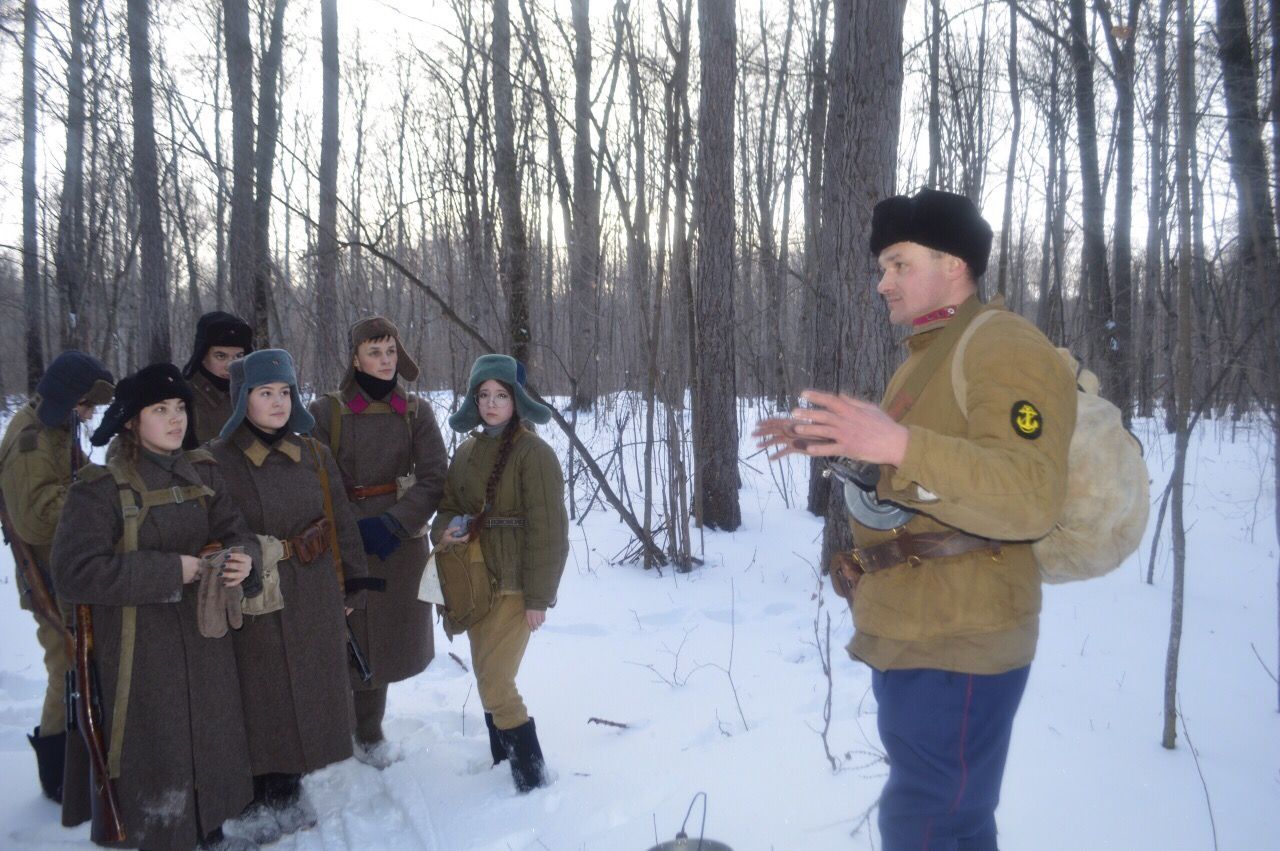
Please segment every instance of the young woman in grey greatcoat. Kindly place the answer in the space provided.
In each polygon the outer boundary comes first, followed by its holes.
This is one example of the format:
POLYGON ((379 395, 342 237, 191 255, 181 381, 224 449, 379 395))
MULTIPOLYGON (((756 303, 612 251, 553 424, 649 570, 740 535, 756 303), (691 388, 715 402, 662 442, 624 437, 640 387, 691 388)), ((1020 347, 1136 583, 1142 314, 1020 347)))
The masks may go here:
MULTIPOLYGON (((118 382, 113 401, 91 439, 99 447, 114 438, 106 467, 89 465, 70 488, 54 540, 50 564, 57 593, 64 602, 91 606, 104 738, 129 847, 153 849, 253 848, 251 843, 222 835, 221 823, 239 813, 252 798, 252 784, 234 650, 224 620, 221 637, 207 637, 198 597, 222 594, 216 582, 231 590, 246 583, 259 546, 229 494, 216 463, 205 450, 183 451, 196 445, 187 411, 192 392, 174 365, 156 363, 118 382), (219 575, 197 557, 212 541, 223 547, 241 546, 246 553, 228 557, 219 575), (124 521, 124 503, 146 508, 135 526, 124 521), (127 539, 130 528, 136 528, 136 548, 127 539)), ((90 818, 87 753, 78 735, 69 740, 62 823, 74 826, 90 818)))
POLYGON ((355 519, 343 489, 341 474, 327 446, 307 436, 315 422, 300 401, 292 357, 282 349, 264 349, 230 364, 232 412, 210 450, 219 463, 227 488, 261 542, 268 569, 264 606, 247 607, 244 624, 234 638, 254 782, 255 801, 236 826, 262 844, 315 824, 316 814, 301 794, 301 775, 351 757, 354 716, 347 670, 346 611, 364 607, 365 556, 355 519))

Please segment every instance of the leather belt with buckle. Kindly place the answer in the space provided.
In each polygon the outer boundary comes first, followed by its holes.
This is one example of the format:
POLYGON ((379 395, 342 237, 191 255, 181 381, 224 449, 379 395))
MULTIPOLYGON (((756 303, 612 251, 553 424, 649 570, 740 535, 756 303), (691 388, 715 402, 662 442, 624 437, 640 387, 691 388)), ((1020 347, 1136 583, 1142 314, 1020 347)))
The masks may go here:
POLYGON ((860 574, 872 573, 904 564, 918 566, 928 560, 945 558, 974 552, 987 551, 997 560, 1001 553, 1001 545, 999 541, 959 532, 941 532, 937 533, 904 534, 867 548, 855 548, 849 552, 849 563, 860 574))
POLYGON ((347 489, 348 498, 352 501, 358 501, 378 496, 396 493, 398 485, 394 482, 384 484, 367 486, 355 486, 347 489))

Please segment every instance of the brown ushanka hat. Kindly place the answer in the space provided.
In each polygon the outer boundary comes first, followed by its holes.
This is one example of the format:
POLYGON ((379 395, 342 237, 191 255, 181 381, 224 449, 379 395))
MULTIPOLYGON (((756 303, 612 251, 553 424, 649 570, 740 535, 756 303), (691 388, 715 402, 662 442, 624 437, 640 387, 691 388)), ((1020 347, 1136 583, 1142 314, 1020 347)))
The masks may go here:
MULTIPOLYGON (((376 315, 359 320, 352 325, 349 332, 350 344, 350 355, 353 359, 359 345, 366 341, 391 337, 395 339, 398 352, 397 363, 397 373, 407 382, 411 383, 419 377, 419 367, 406 350, 395 324, 383 316, 376 315)), ((349 358, 347 371, 343 381, 344 385, 354 380, 355 366, 349 358)))

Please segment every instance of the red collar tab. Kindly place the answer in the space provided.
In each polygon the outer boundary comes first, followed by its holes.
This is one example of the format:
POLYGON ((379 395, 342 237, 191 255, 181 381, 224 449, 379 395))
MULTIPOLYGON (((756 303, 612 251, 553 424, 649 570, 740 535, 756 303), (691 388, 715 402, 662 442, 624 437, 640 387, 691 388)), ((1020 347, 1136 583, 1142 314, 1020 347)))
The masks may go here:
POLYGON ((953 318, 956 314, 958 310, 958 306, 948 306, 924 315, 913 320, 912 323, 913 327, 918 327, 932 323, 953 318))
MULTIPOLYGON (((399 394, 393 392, 388 400, 388 404, 397 415, 403 416, 407 413, 408 407, 407 400, 399 394)), ((346 404, 353 413, 360 414, 370 407, 370 403, 363 394, 357 393, 346 404)))

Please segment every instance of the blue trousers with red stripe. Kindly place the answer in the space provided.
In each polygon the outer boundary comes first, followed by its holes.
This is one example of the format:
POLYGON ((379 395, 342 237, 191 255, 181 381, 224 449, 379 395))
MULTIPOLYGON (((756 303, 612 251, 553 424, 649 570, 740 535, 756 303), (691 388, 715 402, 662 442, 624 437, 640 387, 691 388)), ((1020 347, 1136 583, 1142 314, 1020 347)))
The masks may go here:
POLYGON ((891 769, 880 800, 879 823, 884 851, 993 851, 997 848, 995 816, 1014 718, 1028 679, 1029 666, 996 675, 976 675, 929 669, 873 671, 872 687, 878 704, 878 727, 891 769))

